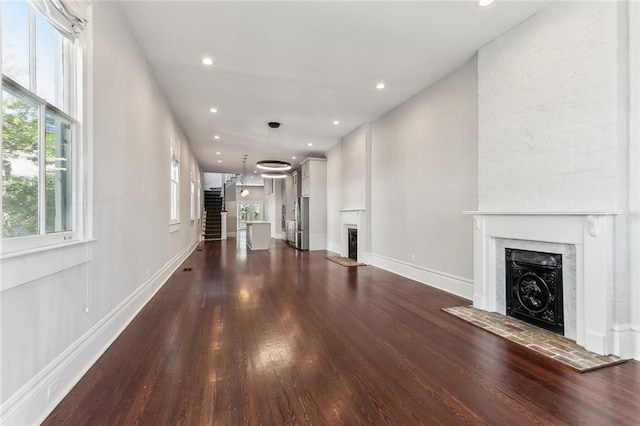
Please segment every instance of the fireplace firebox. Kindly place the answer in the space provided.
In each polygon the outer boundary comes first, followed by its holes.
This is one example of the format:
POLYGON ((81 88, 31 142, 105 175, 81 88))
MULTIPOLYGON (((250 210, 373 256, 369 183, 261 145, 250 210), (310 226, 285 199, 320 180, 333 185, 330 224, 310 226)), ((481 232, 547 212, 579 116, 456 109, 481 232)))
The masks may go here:
POLYGON ((507 315, 562 335, 564 334, 562 271, 562 255, 551 253, 505 248, 506 274, 506 311, 507 315))
POLYGON ((357 262, 357 253, 358 249, 357 244, 357 229, 355 228, 348 228, 348 257, 353 260, 357 262))

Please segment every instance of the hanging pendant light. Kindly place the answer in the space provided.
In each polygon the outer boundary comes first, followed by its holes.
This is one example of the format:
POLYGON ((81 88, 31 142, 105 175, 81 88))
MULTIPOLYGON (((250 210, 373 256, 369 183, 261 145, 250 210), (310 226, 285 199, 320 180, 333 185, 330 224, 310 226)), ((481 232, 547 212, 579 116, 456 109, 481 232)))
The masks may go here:
POLYGON ((244 181, 246 174, 246 165, 247 157, 248 157, 245 153, 243 160, 243 173, 241 179, 241 189, 240 193, 241 197, 245 197, 249 195, 249 193, 250 193, 248 189, 244 187, 244 181))
MULTIPOLYGON (((286 177, 285 171, 290 170, 292 167, 291 163, 282 160, 272 159, 257 161, 256 166, 262 170, 267 171, 260 176, 266 178, 282 178, 286 177)), ((281 142, 278 130, 281 124, 278 122, 268 122, 269 132, 266 150, 267 152, 267 156, 273 156, 270 158, 276 158, 278 155, 281 148, 281 142)))

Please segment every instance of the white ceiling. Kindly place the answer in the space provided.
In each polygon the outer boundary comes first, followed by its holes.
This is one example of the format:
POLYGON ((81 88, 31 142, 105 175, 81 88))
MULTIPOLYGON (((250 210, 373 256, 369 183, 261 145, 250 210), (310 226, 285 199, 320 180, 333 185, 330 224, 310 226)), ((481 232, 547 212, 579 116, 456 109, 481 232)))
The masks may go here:
POLYGON ((344 136, 364 122, 372 121, 465 62, 483 45, 537 12, 548 3, 539 1, 521 2, 498 0, 488 8, 479 8, 475 1, 377 2, 318 1, 312 2, 258 2, 122 1, 121 5, 160 85, 204 171, 241 173, 243 155, 248 154, 249 174, 265 152, 268 134, 267 121, 279 121, 284 157, 296 156, 294 163, 309 155, 323 155, 344 136), (201 64, 201 58, 207 55, 215 57, 215 65, 209 68, 201 64), (385 81, 386 89, 378 92, 374 86, 379 81, 385 81), (220 111, 216 114, 208 112, 213 105, 220 111), (331 124, 337 118, 339 126, 331 124))

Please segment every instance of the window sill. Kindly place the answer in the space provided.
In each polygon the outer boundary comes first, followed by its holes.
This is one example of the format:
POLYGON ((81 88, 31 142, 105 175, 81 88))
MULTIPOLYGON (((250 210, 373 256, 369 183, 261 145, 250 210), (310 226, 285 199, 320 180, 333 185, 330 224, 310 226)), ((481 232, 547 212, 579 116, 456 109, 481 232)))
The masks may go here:
POLYGON ((171 233, 179 231, 180 229, 181 222, 174 222, 169 224, 169 232, 171 233))
POLYGON ((87 240, 77 241, 10 253, 0 256, 1 275, 0 286, 0 293, 4 291, 91 261, 93 257, 93 243, 97 241, 95 238, 87 240))

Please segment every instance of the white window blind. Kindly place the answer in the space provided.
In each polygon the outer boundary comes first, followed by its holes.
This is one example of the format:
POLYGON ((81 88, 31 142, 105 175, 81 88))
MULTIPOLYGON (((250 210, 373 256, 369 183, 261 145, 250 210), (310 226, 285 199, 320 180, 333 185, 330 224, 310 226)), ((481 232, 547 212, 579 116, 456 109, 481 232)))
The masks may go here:
POLYGON ((85 0, 29 0, 37 10, 45 16, 50 22, 53 25, 65 35, 70 38, 74 38, 81 34, 88 21, 88 14, 87 10, 89 2, 85 0))

